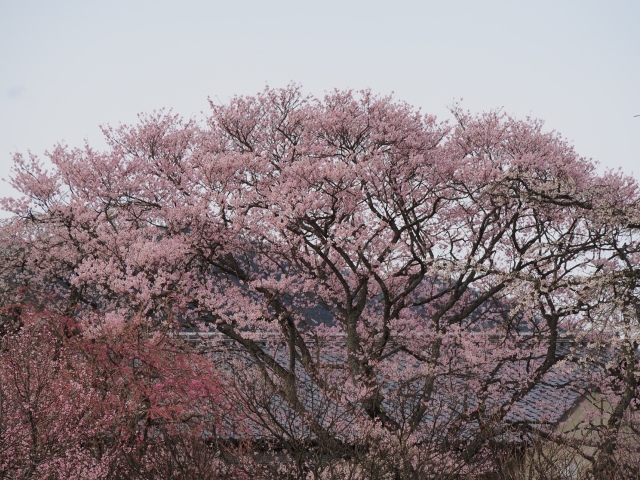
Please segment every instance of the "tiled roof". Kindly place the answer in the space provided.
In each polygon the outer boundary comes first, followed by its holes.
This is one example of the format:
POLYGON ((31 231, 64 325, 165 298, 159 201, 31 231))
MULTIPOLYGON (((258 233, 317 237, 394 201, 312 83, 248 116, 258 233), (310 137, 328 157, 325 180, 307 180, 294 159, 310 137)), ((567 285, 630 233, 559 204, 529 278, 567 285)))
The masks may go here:
MULTIPOLYGON (((531 426, 556 425, 563 417, 582 397, 587 387, 580 378, 582 370, 577 363, 560 359, 569 356, 572 344, 568 340, 558 345, 557 352, 559 360, 524 397, 511 406, 503 421, 507 424, 517 425, 523 423, 531 426)), ((319 413, 318 417, 321 423, 331 423, 332 418, 340 417, 343 425, 348 425, 356 420, 353 412, 346 412, 337 405, 331 405, 319 387, 312 381, 303 368, 297 367, 297 384, 301 400, 306 407, 319 413)), ((229 340, 217 334, 207 334, 204 341, 195 334, 191 334, 191 341, 207 345, 208 354, 214 357, 226 369, 232 360, 239 361, 249 370, 254 364, 249 355, 238 348, 229 340)), ((448 382, 447 394, 437 394, 431 401, 448 411, 453 416, 463 408, 463 403, 468 407, 473 407, 476 400, 461 379, 451 379, 441 378, 441 382, 448 382), (452 397, 451 392, 455 393, 457 384, 461 386, 459 395, 452 397)), ((273 409, 289 427, 296 435, 304 435, 308 433, 305 424, 300 421, 282 398, 273 395, 264 407, 273 409)), ((265 349, 275 354, 276 361, 286 369, 288 365, 288 353, 284 347, 276 348, 276 344, 268 338, 259 341, 265 349)), ((322 357, 323 363, 345 364, 345 354, 323 352, 322 357)), ((442 410, 438 410, 438 415, 426 414, 422 422, 435 425, 448 420, 441 417, 442 410)), ((384 407, 390 412, 402 415, 402 405, 392 405, 388 400, 384 407)), ((256 436, 262 436, 267 433, 259 425, 247 425, 256 436)), ((390 390, 398 387, 394 381, 388 381, 384 387, 390 390)), ((488 400, 494 405, 505 401, 505 399, 496 398, 488 400)), ((474 424, 470 422, 468 436, 474 436, 474 424)), ((337 342, 345 340, 336 337, 337 342)))

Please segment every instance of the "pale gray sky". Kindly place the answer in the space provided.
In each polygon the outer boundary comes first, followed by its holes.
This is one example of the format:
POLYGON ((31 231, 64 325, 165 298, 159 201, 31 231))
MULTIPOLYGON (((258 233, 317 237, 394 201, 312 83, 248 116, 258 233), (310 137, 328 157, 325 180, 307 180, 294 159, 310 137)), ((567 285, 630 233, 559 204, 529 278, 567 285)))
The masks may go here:
MULTIPOLYGON (((389 93, 442 118, 448 118, 447 105, 463 97, 463 107, 473 111, 499 108, 520 118, 529 115, 544 119, 548 128, 557 130, 573 142, 579 154, 599 160, 603 167, 621 168, 640 179, 640 118, 632 117, 640 112, 640 0, 437 1, 275 0, 261 1, 43 0, 0 0, 0 177, 8 177, 12 151, 42 153, 59 141, 79 147, 87 138, 91 144, 103 146, 98 124, 134 123, 137 113, 167 106, 188 118, 208 109, 207 97, 225 102, 234 94, 255 94, 267 84, 274 87, 300 82, 308 93, 319 95, 334 88, 370 88, 377 93, 389 93)), ((11 192, 5 183, 0 184, 0 197, 11 192)))

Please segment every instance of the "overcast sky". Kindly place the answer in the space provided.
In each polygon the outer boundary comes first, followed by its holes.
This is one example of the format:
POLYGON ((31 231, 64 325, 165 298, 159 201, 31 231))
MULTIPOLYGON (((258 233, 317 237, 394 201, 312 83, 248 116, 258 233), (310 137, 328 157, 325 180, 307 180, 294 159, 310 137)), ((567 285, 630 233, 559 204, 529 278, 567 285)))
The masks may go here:
MULTIPOLYGON (((103 146, 99 125, 135 122, 136 114, 167 106, 188 118, 208 109, 207 97, 224 102, 235 94, 255 94, 267 84, 275 88, 296 81, 309 93, 320 95, 335 88, 371 89, 375 92, 390 93, 430 113, 449 118, 447 107, 462 97, 464 107, 473 111, 501 108, 511 115, 539 117, 574 143, 579 154, 598 160, 603 167, 620 168, 640 179, 640 116, 640 70, 640 0, 431 1, 294 1, 272 0, 257 1, 61 0, 0 0, 0 177, 8 177, 12 151, 42 153, 60 141, 80 147, 86 138, 92 145, 103 146)), ((11 194, 4 181, 0 186, 0 196, 11 194)))

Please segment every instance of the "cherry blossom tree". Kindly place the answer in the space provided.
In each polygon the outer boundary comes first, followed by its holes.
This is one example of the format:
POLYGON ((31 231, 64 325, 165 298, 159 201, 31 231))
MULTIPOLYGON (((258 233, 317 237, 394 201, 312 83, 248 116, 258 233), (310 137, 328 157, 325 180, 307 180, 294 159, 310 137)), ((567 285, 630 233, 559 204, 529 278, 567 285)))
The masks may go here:
MULTIPOLYGON (((594 163, 577 155, 567 142, 534 119, 517 120, 495 111, 475 116, 454 106, 452 123, 440 122, 402 102, 365 92, 335 91, 320 99, 304 96, 296 86, 267 90, 253 97, 236 97, 227 105, 211 104, 211 115, 201 124, 163 111, 141 117, 137 125, 104 128, 108 149, 56 147, 48 154, 48 166, 35 156, 16 155, 12 184, 23 196, 3 201, 14 216, 4 227, 12 292, 24 292, 64 318, 73 318, 85 339, 117 317, 121 329, 144 325, 150 339, 178 337, 183 330, 207 332, 208 359, 217 363, 227 399, 241 411, 250 436, 268 454, 251 461, 268 476, 289 475, 295 478, 347 475, 387 478, 454 478, 495 468, 495 449, 512 437, 532 433, 532 424, 517 420, 519 404, 552 372, 575 368, 559 345, 564 338, 576 338, 581 346, 603 340, 625 360, 599 380, 584 372, 582 381, 609 393, 616 408, 592 459, 594 476, 616 460, 621 419, 636 412, 638 395, 637 334, 639 192, 635 180, 618 173, 598 174, 594 163)), ((3 330, 19 324, 20 313, 6 314, 3 330)), ((170 380, 166 392, 187 391, 170 380)))

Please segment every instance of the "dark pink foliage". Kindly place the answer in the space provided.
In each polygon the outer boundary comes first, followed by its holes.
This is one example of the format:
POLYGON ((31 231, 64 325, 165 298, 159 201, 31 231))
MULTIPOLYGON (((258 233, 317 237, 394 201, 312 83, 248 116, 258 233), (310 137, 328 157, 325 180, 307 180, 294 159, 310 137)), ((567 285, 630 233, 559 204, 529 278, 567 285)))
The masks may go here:
POLYGON ((157 333, 151 336, 136 322, 123 323, 108 321, 91 329, 84 329, 74 321, 48 314, 27 312, 22 315, 23 326, 19 332, 5 335, 2 340, 0 382, 0 474, 1 478, 82 479, 163 477, 168 474, 176 478, 219 478, 220 470, 216 471, 213 451, 207 459, 206 451, 219 435, 231 432, 231 410, 222 393, 216 370, 206 358, 157 333))

